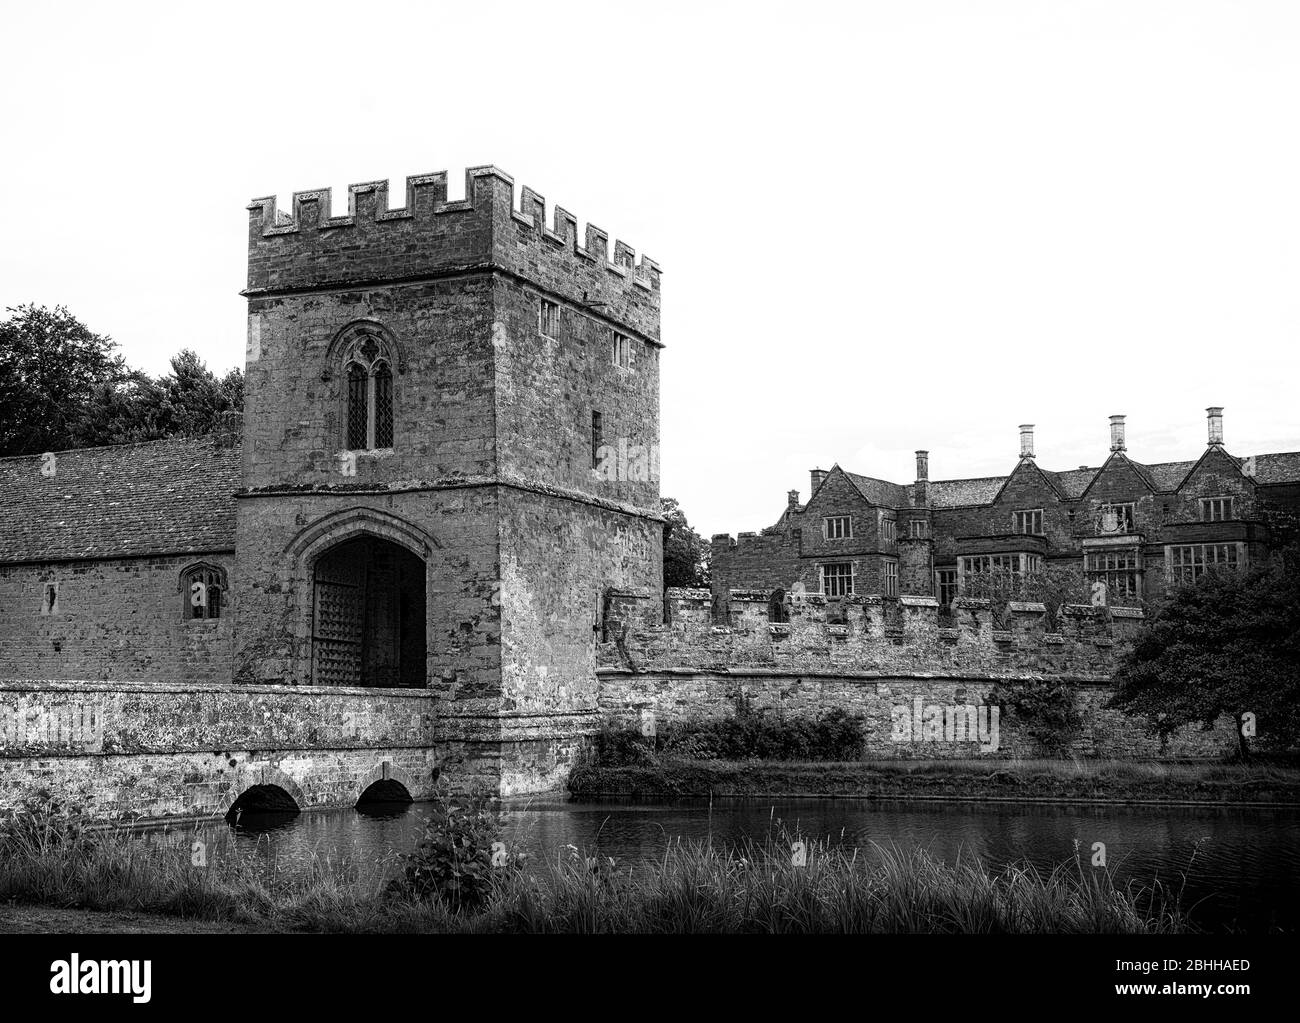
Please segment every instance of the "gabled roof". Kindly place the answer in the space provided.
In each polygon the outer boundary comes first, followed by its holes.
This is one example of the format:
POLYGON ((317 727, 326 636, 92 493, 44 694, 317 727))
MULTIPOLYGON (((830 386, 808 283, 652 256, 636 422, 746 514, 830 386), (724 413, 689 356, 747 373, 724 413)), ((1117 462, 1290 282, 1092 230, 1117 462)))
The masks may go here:
POLYGON ((1045 474, 1053 479, 1063 499, 1070 500, 1078 499, 1087 488, 1100 470, 1100 467, 1082 467, 1078 469, 1055 472, 1043 470, 1045 474))
POLYGON ((1093 476, 1079 496, 1085 496, 1097 480, 1114 465, 1118 462, 1132 470, 1153 493, 1160 489, 1149 467, 1133 460, 1122 450, 1112 452, 1093 476))
POLYGON ((997 501, 1018 472, 1031 472, 1044 482, 1054 494, 1058 500, 1062 499, 1063 495, 1054 474, 1041 469, 1031 456, 1022 456, 1020 461, 1010 475, 1004 478, 1003 483, 992 500, 997 501))
POLYGON ((25 562, 232 550, 235 543, 235 491, 240 483, 240 448, 223 446, 206 438, 184 438, 55 452, 54 476, 42 476, 43 455, 0 458, 0 562, 25 562))
POLYGON ((1173 492, 1180 487, 1199 460, 1153 464, 1146 467, 1149 475, 1155 484, 1158 491, 1165 492, 1173 492))
POLYGON ((908 487, 871 477, 845 472, 845 474, 866 500, 875 505, 896 509, 908 506, 908 487))

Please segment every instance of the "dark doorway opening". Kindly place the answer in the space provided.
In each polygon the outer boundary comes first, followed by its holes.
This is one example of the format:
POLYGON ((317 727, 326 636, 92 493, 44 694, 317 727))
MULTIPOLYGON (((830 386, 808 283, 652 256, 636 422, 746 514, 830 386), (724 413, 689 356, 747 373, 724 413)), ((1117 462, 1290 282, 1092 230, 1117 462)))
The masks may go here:
POLYGON ((393 687, 424 687, 426 678, 425 564, 423 560, 400 545, 375 537, 367 536, 345 541, 323 554, 315 563, 313 583, 313 683, 319 685, 393 687))

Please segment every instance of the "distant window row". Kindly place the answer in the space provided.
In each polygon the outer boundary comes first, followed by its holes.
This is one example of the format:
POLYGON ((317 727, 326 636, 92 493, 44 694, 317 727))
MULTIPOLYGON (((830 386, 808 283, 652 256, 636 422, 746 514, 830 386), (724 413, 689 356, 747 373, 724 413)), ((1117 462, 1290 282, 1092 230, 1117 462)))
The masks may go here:
MULTIPOLYGON (((1136 532, 1135 502, 1113 502, 1100 504, 1094 517, 1095 532, 1101 535, 1120 534, 1130 534, 1136 532)), ((1234 497, 1199 498, 1199 516, 1201 521, 1212 522, 1232 520, 1235 516, 1234 497)), ((1014 510, 1013 515, 1013 529, 1016 534, 1039 535, 1044 534, 1044 521, 1043 508, 1014 510)))
MULTIPOLYGON (((1135 504, 1131 502, 1102 504, 1098 509, 1095 519, 1096 532, 1103 535, 1114 534, 1129 534, 1135 532, 1135 504)), ((1014 510, 1012 514, 1013 533, 1023 535, 1044 535, 1044 510, 1040 508, 1014 510)), ((1230 497, 1200 498, 1200 517, 1202 521, 1211 522, 1231 520, 1234 516, 1234 499, 1230 497)), ((849 538, 853 536, 851 516, 831 516, 823 518, 823 537, 828 540, 849 538)), ((912 519, 908 525, 910 539, 924 538, 927 534, 925 519, 912 519)), ((896 536, 896 522, 885 517, 881 522, 881 540, 893 542, 896 536)))
MULTIPOLYGON (((941 606, 947 607, 978 578, 992 578, 1000 574, 1014 582, 1043 571, 1043 560, 1040 555, 1029 553, 1009 553, 961 557, 958 568, 940 568, 935 571, 935 594, 941 606)), ((1137 549, 1088 552, 1084 558, 1084 575, 1089 584, 1104 583, 1107 604, 1123 600, 1136 601, 1142 599, 1142 570, 1137 549)), ((1166 568, 1169 581, 1188 584, 1213 567, 1238 568, 1241 561, 1238 544, 1177 545, 1169 547, 1166 568)), ((857 563, 846 561, 819 564, 821 592, 832 599, 857 593, 857 563)), ((879 591, 886 596, 898 596, 898 561, 891 558, 882 559, 879 591)))

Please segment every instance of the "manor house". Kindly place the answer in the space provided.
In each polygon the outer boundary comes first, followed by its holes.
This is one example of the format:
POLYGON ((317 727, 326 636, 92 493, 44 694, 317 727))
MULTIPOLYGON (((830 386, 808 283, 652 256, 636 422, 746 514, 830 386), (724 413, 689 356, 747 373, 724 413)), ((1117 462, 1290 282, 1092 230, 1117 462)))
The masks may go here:
POLYGON ((1245 566, 1294 533, 1300 510, 1300 452, 1237 456, 1225 446, 1222 407, 1208 408, 1206 445, 1197 459, 1145 464, 1129 456, 1123 414, 1110 417, 1110 451, 1101 465, 1062 471, 1044 469, 1036 461, 1033 424, 1020 425, 1020 459, 1006 476, 931 481, 926 450, 916 452, 916 480, 905 485, 833 468, 811 471, 811 495, 805 504, 794 489, 776 524, 760 532, 712 537, 712 575, 716 607, 733 588, 771 591, 778 599, 792 589, 838 598, 853 594, 933 596, 944 609, 996 574, 1013 582, 1053 565, 1077 569, 1080 584, 1111 606, 1133 606, 1177 583, 1193 580, 1211 566, 1245 566))

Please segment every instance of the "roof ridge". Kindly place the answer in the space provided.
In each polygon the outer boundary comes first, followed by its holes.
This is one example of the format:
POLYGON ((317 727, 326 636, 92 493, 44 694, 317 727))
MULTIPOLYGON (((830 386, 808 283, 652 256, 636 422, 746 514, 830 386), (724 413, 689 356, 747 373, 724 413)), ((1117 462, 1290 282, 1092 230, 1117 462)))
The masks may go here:
MULTIPOLYGON (((219 434, 213 433, 186 435, 176 435, 148 440, 125 442, 113 444, 61 449, 47 449, 53 454, 73 454, 83 452, 105 451, 115 449, 170 443, 195 442, 212 442, 218 447, 225 447, 214 443, 219 434)), ((0 462, 31 458, 40 459, 46 451, 19 455, 0 456, 0 462)))

